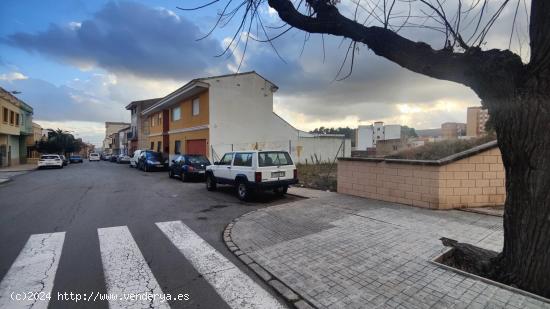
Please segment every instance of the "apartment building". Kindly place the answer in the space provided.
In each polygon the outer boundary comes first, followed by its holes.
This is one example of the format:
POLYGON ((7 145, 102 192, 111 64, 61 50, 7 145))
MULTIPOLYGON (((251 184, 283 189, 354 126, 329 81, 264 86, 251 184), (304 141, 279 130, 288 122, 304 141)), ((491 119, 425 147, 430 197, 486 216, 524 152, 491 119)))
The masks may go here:
POLYGON ((361 125, 357 127, 356 134, 356 150, 366 151, 368 148, 372 148, 376 147, 378 141, 385 140, 397 140, 401 139, 401 125, 384 125, 384 122, 378 121, 371 125, 361 125))
POLYGON ((24 102, 20 100, 4 89, 0 87, 0 167, 10 166, 19 164, 26 163, 27 153, 27 145, 26 141, 28 136, 33 134, 32 120, 33 108, 24 102))
POLYGON ((145 149, 151 149, 163 153, 171 158, 178 154, 203 154, 216 161, 226 151, 250 149, 282 149, 290 151, 298 162, 303 161, 314 154, 329 159, 338 156, 349 156, 351 151, 351 141, 342 135, 321 137, 298 130, 273 112, 273 94, 279 89, 276 85, 255 72, 242 73, 194 79, 141 112, 145 119, 147 142, 145 149))
POLYGON ((150 107, 154 104, 158 102, 161 98, 154 99, 134 101, 125 107, 131 112, 131 120, 130 131, 128 136, 129 144, 128 149, 128 153, 131 154, 138 149, 145 149, 149 148, 148 140, 149 128, 149 124, 146 116, 142 115, 142 111, 150 107))
POLYGON ((468 107, 467 112, 467 131, 465 135, 475 137, 480 136, 485 134, 485 125, 489 118, 489 115, 487 110, 480 107, 468 107))
MULTIPOLYGON (((130 126, 130 123, 120 122, 105 122, 105 133, 106 131, 105 137, 103 143, 103 152, 107 154, 113 154, 113 148, 112 148, 115 143, 116 142, 117 147, 119 142, 114 140, 114 135, 116 132, 117 136, 117 140, 118 138, 118 133, 120 130, 130 126)), ((119 148, 120 147, 115 148, 118 150, 119 148)))
POLYGON ((466 134, 467 124, 463 123, 450 122, 446 122, 441 125, 441 132, 443 139, 457 139, 461 136, 465 136, 466 134))

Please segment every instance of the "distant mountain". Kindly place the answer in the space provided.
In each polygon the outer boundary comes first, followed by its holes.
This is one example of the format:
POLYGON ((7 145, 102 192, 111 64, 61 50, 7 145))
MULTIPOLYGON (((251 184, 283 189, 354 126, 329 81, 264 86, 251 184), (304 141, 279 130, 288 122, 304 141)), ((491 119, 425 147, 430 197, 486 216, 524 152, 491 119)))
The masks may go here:
POLYGON ((442 133, 441 128, 435 128, 437 129, 432 129, 416 130, 417 135, 420 137, 437 137, 442 135, 442 133))

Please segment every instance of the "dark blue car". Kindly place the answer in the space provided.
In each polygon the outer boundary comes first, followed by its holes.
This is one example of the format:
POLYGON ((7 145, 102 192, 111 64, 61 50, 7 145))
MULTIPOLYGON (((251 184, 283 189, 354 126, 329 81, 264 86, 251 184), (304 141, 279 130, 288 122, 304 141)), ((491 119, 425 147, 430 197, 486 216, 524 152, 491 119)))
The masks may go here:
POLYGON ((197 155, 188 154, 184 155, 179 155, 173 160, 169 170, 169 178, 178 177, 183 181, 187 181, 194 178, 203 179, 205 175, 206 166, 210 165, 210 161, 206 157, 202 155, 197 155))
POLYGON ((77 155, 73 155, 69 157, 69 162, 72 163, 83 163, 83 160, 81 156, 77 155))

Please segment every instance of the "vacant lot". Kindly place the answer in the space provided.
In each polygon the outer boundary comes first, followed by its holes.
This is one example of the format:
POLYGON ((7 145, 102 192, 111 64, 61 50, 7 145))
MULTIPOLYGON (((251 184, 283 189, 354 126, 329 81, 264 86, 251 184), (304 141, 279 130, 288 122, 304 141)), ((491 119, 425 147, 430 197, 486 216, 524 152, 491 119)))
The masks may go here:
POLYGON ((336 172, 337 164, 322 163, 324 164, 299 164, 297 165, 299 181, 302 186, 315 189, 324 190, 336 191, 337 187, 337 179, 336 172))

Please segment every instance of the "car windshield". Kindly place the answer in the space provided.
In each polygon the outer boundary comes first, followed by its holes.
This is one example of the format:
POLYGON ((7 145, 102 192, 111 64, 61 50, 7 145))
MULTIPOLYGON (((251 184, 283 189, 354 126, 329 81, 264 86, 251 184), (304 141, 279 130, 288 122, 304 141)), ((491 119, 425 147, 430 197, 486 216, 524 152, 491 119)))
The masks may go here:
POLYGON ((267 152, 258 152, 258 162, 260 167, 272 166, 291 165, 293 164, 292 160, 290 156, 287 152, 281 151, 271 151, 267 152))
POLYGON ((79 156, 71 156, 71 158, 79 159, 81 157, 79 156))
POLYGON ((149 160, 163 161, 162 160, 162 154, 158 152, 147 152, 146 154, 146 158, 149 160))
POLYGON ((60 157, 53 155, 45 155, 41 156, 41 159, 57 159, 60 157))
POLYGON ((210 165, 210 163, 208 159, 204 156, 187 156, 188 163, 191 164, 201 164, 210 165))

